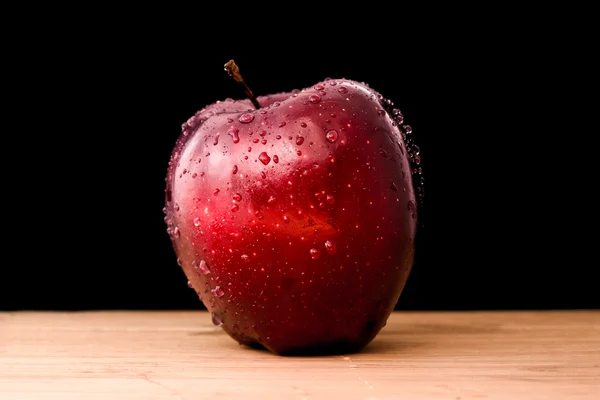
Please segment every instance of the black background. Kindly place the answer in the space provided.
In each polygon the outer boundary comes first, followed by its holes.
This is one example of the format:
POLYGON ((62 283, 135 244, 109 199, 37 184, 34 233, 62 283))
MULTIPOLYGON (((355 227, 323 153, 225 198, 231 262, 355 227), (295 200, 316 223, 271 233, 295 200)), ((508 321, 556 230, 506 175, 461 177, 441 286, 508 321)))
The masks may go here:
POLYGON ((6 134, 13 138, 5 196, 19 205, 7 208, 7 217, 17 219, 4 227, 16 244, 6 246, 0 285, 0 309, 181 309, 202 307, 177 264, 163 221, 164 181, 169 156, 183 122, 206 104, 229 97, 240 98, 243 91, 223 72, 223 63, 234 57, 256 95, 307 87, 327 77, 343 77, 366 82, 400 107, 421 148, 426 192, 414 268, 398 305, 399 309, 535 309, 600 307, 595 275, 596 261, 583 255, 595 235, 585 233, 584 192, 578 177, 586 159, 581 155, 585 133, 565 115, 573 99, 562 92, 577 78, 560 67, 552 38, 508 38, 503 32, 480 37, 478 31, 415 30, 402 24, 387 25, 390 32, 350 22, 344 30, 327 19, 317 18, 319 29, 299 23, 281 32, 260 23, 247 30, 237 21, 232 35, 212 30, 169 28, 164 24, 123 21, 99 24, 78 37, 86 22, 34 38, 35 50, 19 48, 14 59, 26 60, 15 66, 17 91, 12 103, 18 111, 18 126, 6 134))

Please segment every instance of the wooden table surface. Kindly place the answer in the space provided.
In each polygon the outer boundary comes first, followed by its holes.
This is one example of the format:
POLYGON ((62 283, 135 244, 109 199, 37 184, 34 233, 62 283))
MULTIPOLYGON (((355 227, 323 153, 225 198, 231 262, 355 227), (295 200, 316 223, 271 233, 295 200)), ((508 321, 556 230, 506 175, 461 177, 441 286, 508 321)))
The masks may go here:
POLYGON ((0 313, 0 400, 25 399, 180 399, 289 399, 293 400, 378 399, 418 400, 521 399, 600 400, 600 311, 538 312, 395 312, 380 335, 361 353, 342 356, 314 357, 283 357, 239 346, 211 322, 206 312, 90 312, 56 313, 26 312, 0 313))

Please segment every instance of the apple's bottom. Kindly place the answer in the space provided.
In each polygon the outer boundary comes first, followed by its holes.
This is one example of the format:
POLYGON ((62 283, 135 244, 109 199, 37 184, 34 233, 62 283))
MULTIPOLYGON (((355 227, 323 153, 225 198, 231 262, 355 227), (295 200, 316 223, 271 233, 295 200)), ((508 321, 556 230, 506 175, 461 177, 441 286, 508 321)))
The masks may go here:
POLYGON ((263 341, 260 336, 251 337, 238 330, 232 330, 227 324, 221 325, 225 332, 241 345, 256 349, 263 349, 282 356, 317 356, 350 354, 359 352, 371 342, 385 325, 387 318, 384 314, 375 319, 368 319, 361 324, 361 328, 354 332, 346 330, 339 331, 333 326, 318 333, 308 330, 290 330, 268 341, 263 341))
POLYGON ((360 351, 366 346, 363 344, 354 344, 342 341, 324 345, 319 345, 311 347, 293 348, 288 348, 283 350, 277 351, 269 349, 257 342, 244 343, 244 345, 253 349, 265 351, 269 351, 282 356, 318 356, 333 355, 352 354, 360 351))

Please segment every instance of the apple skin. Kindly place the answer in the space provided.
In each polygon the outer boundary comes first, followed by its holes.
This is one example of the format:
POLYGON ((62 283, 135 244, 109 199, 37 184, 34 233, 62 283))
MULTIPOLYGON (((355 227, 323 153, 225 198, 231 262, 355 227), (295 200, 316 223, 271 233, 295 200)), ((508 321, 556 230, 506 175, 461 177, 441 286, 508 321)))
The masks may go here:
POLYGON ((350 353, 363 349, 382 329, 399 298, 413 264, 417 218, 410 149, 405 138, 411 127, 402 124, 403 115, 366 84, 344 79, 329 79, 303 90, 258 97, 261 107, 255 110, 249 100, 225 100, 202 109, 185 123, 172 154, 167 175, 165 219, 178 261, 189 281, 218 325, 240 344, 263 348, 280 355, 315 353, 350 353))

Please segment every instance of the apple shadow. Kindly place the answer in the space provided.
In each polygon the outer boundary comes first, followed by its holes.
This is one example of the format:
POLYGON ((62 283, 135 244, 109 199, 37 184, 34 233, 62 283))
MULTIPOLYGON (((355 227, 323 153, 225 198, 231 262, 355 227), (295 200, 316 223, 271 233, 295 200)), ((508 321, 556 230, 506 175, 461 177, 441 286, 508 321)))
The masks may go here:
POLYGON ((460 335, 477 334, 492 333, 497 331, 500 329, 500 325, 492 324, 485 326, 476 326, 461 324, 435 324, 432 323, 428 324, 414 324, 406 325, 395 329, 385 330, 386 334, 399 335, 460 335))
POLYGON ((225 334, 223 330, 218 329, 214 328, 210 328, 206 329, 207 328, 204 329, 191 332, 188 332, 188 336, 197 336, 208 335, 221 334, 225 334))
POLYGON ((460 324, 409 324, 399 327, 391 328, 381 332, 374 340, 358 353, 365 354, 380 354, 392 352, 397 353, 423 347, 427 347, 440 341, 435 337, 446 336, 450 336, 483 334, 496 332, 500 329, 500 325, 475 326, 460 324))
POLYGON ((354 354, 375 354, 396 353, 400 353, 406 350, 407 351, 415 348, 420 347, 426 346, 427 343, 423 342, 404 341, 394 340, 390 338, 382 338, 376 337, 373 341, 360 351, 354 354))
MULTIPOLYGON (((466 324, 448 324, 423 323, 419 324, 408 324, 385 329, 381 332, 363 349, 344 341, 326 344, 309 348, 287 350, 280 353, 274 353, 258 342, 249 342, 240 344, 241 348, 266 354, 272 354, 285 357, 322 357, 359 354, 376 354, 412 352, 415 348, 425 348, 439 342, 439 336, 475 335, 495 332, 500 329, 500 325, 474 326, 466 324)), ((212 335, 227 335, 222 329, 209 328, 187 333, 191 336, 212 335)))
POLYGON ((355 347, 350 347, 345 343, 336 344, 304 349, 294 349, 278 353, 273 353, 262 345, 257 343, 253 343, 240 345, 248 351, 254 351, 289 358, 313 358, 337 356, 347 356, 359 354, 370 354, 397 353, 426 345, 426 343, 421 342, 415 343, 414 341, 408 342, 400 342, 386 338, 380 339, 376 339, 361 350, 355 347))

